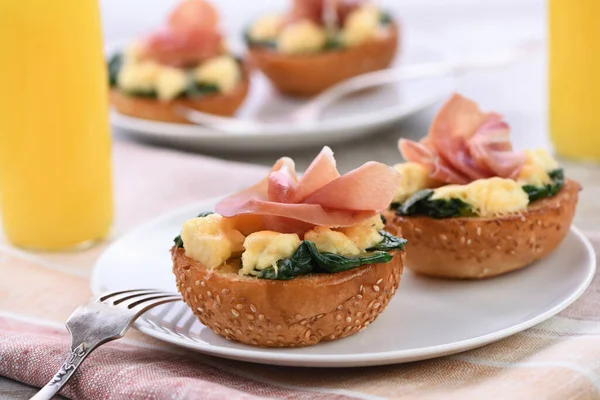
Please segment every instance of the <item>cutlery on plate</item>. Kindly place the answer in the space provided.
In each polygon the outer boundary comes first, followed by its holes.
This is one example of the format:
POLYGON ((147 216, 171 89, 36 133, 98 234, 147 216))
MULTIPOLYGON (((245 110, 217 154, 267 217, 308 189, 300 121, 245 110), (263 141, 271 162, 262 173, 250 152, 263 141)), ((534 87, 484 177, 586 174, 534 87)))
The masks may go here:
POLYGON ((135 320, 148 310, 154 307, 166 303, 181 300, 180 294, 150 289, 140 289, 108 293, 93 299, 76 309, 66 322, 66 326, 71 334, 71 347, 69 355, 58 371, 53 377, 31 400, 43 400, 50 399, 57 394, 87 356, 98 347, 103 344, 123 337, 135 320))
POLYGON ((506 50, 500 50, 489 56, 470 59, 455 60, 438 62, 431 62, 400 66, 364 74, 348 79, 333 86, 316 96, 290 114, 282 116, 280 121, 270 122, 251 121, 213 115, 182 106, 177 107, 178 113, 192 123, 230 133, 241 133, 251 128, 262 128, 292 124, 315 124, 323 112, 328 106, 340 98, 355 92, 382 85, 404 81, 447 76, 459 76, 471 70, 490 68, 495 68, 511 64, 539 48, 542 41, 536 39, 506 50))

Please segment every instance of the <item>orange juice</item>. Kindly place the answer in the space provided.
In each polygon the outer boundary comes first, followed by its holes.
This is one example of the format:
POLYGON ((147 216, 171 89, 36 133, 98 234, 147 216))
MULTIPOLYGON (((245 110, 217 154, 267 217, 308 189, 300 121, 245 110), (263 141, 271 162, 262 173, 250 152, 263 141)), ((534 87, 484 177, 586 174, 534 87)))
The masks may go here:
POLYGON ((548 6, 549 20, 549 120, 550 133, 556 152, 560 155, 575 159, 600 161, 600 65, 600 1, 596 0, 549 0, 548 6))
POLYGON ((113 218, 109 123, 108 118, 107 79, 103 54, 98 0, 17 0, 0 2, 0 203, 4 230, 9 240, 18 246, 48 250, 74 247, 106 237, 113 218))

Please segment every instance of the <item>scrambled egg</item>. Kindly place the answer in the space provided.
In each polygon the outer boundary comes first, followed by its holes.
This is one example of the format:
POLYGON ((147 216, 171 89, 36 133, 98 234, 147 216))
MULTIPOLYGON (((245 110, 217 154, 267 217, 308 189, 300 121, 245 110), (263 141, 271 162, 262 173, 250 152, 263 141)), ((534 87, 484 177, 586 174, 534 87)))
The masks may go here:
POLYGON ((211 269, 216 267, 222 264, 234 254, 238 254, 243 251, 244 235, 236 230, 226 228, 226 219, 218 214, 212 214, 205 217, 195 218, 189 220, 184 223, 181 234, 186 256, 194 259, 203 264, 206 268, 211 269))
POLYGON ((314 53, 322 50, 326 43, 327 39, 326 33, 323 28, 309 20, 303 20, 290 25, 284 28, 279 37, 277 45, 279 52, 286 54, 295 54, 314 53))
POLYGON ((338 231, 335 231, 326 227, 318 226, 305 233, 304 239, 314 243, 320 252, 328 252, 348 256, 360 255, 361 251, 357 246, 350 238, 343 233, 338 231))
POLYGON ((380 24, 380 12, 378 8, 370 3, 351 12, 346 19, 342 33, 342 39, 347 46, 355 46, 365 42, 377 36, 380 24))
POLYGON ((159 100, 169 101, 177 97, 183 92, 184 92, 187 85, 187 76, 183 70, 171 67, 162 67, 159 72, 156 81, 156 90, 159 100))
POLYGON ((377 215, 359 224, 350 227, 340 228, 337 230, 347 236, 355 245, 359 250, 363 251, 376 245, 382 241, 383 237, 380 235, 379 231, 383 229, 384 225, 380 215, 377 215))
POLYGON ((136 63, 125 63, 119 72, 117 82, 119 87, 127 91, 152 92, 155 88, 155 84, 161 68, 159 64, 149 61, 136 63))
POLYGON ((552 182, 548 173, 560 167, 556 160, 544 149, 537 149, 535 150, 527 150, 526 153, 527 158, 525 164, 519 174, 517 180, 523 184, 530 184, 536 186, 541 186, 552 182))
POLYGON ((433 199, 448 199, 455 198, 460 199, 469 204, 477 214, 483 217, 492 217, 504 215, 517 212, 526 209, 529 203, 528 195, 522 189, 520 184, 514 180, 495 177, 492 178, 476 180, 466 185, 449 185, 440 187, 434 190, 433 199))
POLYGON ((272 266, 277 269, 277 261, 290 257, 296 250, 301 242, 297 234, 286 234, 270 231, 259 231, 251 234, 247 236, 243 244, 245 250, 242 256, 242 268, 239 273, 248 275, 255 270, 262 270, 272 266))
POLYGON ((208 60, 195 69, 194 74, 195 78, 198 82, 216 85, 222 93, 226 93, 231 91, 234 89, 241 78, 241 70, 236 60, 229 56, 220 56, 208 60))
POLYGON ((393 202, 396 203, 402 203, 405 201, 415 193, 420 190, 434 187, 439 185, 440 183, 429 177, 429 173, 426 167, 425 167, 420 164, 412 162, 405 162, 407 163, 395 164, 394 169, 399 172, 402 177, 401 183, 396 192, 393 202))
POLYGON ((250 37, 254 40, 261 41, 273 40, 277 38, 279 31, 282 26, 283 22, 283 18, 278 15, 266 15, 256 21, 250 29, 248 33, 250 37))

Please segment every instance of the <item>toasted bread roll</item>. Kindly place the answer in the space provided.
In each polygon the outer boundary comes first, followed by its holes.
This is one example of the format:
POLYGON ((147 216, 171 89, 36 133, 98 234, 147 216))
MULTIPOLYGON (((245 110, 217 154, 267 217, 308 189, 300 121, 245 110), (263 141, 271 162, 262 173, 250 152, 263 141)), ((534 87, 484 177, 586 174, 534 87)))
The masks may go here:
POLYGON ((471 279, 488 278, 522 268, 547 256, 558 247, 568 232, 573 218, 581 186, 577 182, 567 179, 561 191, 553 197, 541 199, 531 204, 525 212, 498 218, 482 218, 468 217, 437 219, 424 216, 399 216, 390 211, 386 215, 390 228, 397 228, 408 241, 406 249, 407 253, 406 267, 418 273, 437 277, 471 279))
POLYGON ((197 261, 186 256, 184 249, 172 249, 173 271, 176 277, 178 288, 186 302, 204 325, 225 338, 251 345, 265 347, 296 347, 312 345, 321 341, 332 340, 348 336, 365 328, 383 311, 398 287, 402 274, 404 251, 392 251, 393 260, 387 263, 365 265, 345 272, 307 275, 286 281, 270 280, 239 275, 234 269, 225 267, 209 270, 197 261))
POLYGON ((273 50, 256 46, 252 46, 249 50, 248 55, 250 63, 262 71, 282 93, 300 96, 312 96, 337 83, 357 75, 388 68, 396 55, 398 44, 398 27, 394 24, 387 35, 358 45, 340 50, 325 51, 314 54, 283 54, 273 50))

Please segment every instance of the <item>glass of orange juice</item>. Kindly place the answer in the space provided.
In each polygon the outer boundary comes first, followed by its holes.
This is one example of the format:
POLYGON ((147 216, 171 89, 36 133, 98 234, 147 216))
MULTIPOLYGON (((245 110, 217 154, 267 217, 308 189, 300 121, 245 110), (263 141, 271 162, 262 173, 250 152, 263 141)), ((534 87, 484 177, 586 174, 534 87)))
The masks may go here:
POLYGON ((0 1, 0 173, 0 204, 3 228, 8 239, 15 245, 33 249, 50 250, 74 248, 102 239, 106 236, 112 223, 113 209, 106 69, 103 54, 99 6, 97 0, 62 0, 57 2, 44 0, 19 0, 15 1, 0 1))
POLYGON ((548 42, 549 60, 549 125, 551 136, 556 152, 562 156, 578 160, 600 161, 600 113, 598 106, 600 99, 600 0, 548 0, 549 37, 548 42))

